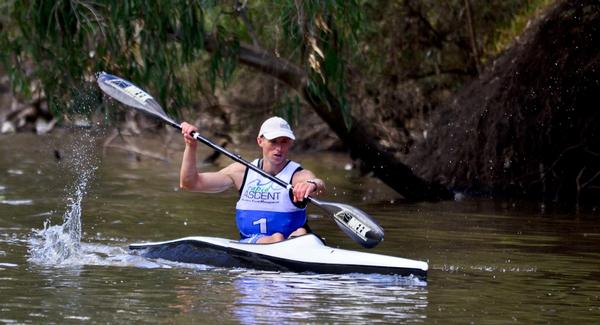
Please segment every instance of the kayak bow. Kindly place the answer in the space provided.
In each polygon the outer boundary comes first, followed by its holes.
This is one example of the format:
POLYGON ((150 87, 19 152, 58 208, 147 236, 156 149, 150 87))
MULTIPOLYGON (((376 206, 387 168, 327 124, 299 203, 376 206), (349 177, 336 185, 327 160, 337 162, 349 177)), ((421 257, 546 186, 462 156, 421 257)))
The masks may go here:
POLYGON ((220 267, 246 268, 270 271, 323 273, 330 274, 363 273, 390 274, 405 276, 413 276, 426 280, 428 266, 425 262, 378 254, 368 253, 328 247, 315 234, 307 234, 302 236, 271 244, 249 244, 223 238, 195 236, 160 242, 131 244, 129 249, 140 251, 141 255, 147 258, 158 258, 176 262, 210 265, 220 267))

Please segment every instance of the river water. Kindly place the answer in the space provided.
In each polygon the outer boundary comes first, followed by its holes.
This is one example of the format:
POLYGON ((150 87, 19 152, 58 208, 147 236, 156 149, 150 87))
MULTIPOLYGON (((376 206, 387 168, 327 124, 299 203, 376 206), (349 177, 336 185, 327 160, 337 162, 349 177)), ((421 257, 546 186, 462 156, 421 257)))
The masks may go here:
MULTIPOLYGON (((428 261, 430 266, 427 283, 393 276, 361 275, 323 275, 265 272, 241 269, 226 269, 149 260, 130 253, 127 248, 128 243, 166 240, 193 235, 235 238, 233 211, 236 195, 234 191, 217 194, 182 193, 177 189, 180 145, 178 137, 165 150, 161 139, 147 139, 143 145, 170 158, 164 161, 112 149, 102 152, 100 136, 84 131, 58 131, 55 135, 42 137, 28 134, 0 136, 0 323, 78 324, 83 323, 253 324, 258 323, 458 323, 507 324, 557 323, 590 324, 600 321, 600 224, 593 212, 576 215, 544 212, 539 205, 479 199, 437 203, 407 204, 398 200, 393 192, 376 180, 358 177, 354 171, 343 168, 350 162, 346 155, 326 153, 294 155, 328 183, 327 200, 350 204, 368 212, 380 221, 386 230, 385 241, 370 252, 428 261)), ((356 250, 364 250, 345 236, 329 219, 311 208, 309 212, 311 226, 333 246, 356 250)), ((248 158, 257 151, 246 148, 240 151, 248 158)), ((220 158, 219 165, 227 164, 226 158, 220 158)))

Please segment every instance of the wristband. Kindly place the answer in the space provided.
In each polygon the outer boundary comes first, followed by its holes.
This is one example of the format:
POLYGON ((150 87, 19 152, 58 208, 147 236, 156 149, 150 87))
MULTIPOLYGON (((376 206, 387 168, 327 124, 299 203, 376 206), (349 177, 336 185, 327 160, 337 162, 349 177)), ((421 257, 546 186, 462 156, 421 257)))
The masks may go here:
POLYGON ((315 185, 315 189, 318 189, 318 183, 313 179, 309 180, 306 180, 306 182, 311 184, 315 185))

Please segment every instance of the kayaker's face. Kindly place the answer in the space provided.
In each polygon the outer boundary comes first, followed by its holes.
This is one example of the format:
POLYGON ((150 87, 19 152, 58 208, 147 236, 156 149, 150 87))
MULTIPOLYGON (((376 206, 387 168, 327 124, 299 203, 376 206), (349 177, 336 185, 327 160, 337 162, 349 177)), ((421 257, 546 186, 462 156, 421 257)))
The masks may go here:
POLYGON ((263 152, 263 159, 267 159, 274 165, 278 165, 286 161, 288 152, 291 147, 293 143, 292 139, 285 137, 280 137, 269 140, 263 137, 258 137, 257 141, 263 152))

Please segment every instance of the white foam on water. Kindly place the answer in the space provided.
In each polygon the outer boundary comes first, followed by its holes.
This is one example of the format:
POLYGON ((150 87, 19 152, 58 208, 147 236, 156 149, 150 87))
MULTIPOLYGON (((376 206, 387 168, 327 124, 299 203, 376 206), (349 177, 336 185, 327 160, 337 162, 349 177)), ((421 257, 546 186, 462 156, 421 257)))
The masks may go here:
MULTIPOLYGON (((83 212, 82 205, 99 164, 95 150, 94 137, 85 130, 80 130, 71 146, 66 149, 65 169, 74 175, 73 183, 66 188, 65 195, 66 208, 63 217, 63 224, 51 225, 50 218, 54 213, 44 214, 49 217, 44 223, 42 229, 32 229, 32 235, 28 238, 29 250, 28 262, 39 265, 58 267, 76 267, 85 265, 112 266, 127 266, 143 268, 163 268, 167 266, 147 260, 140 256, 131 255, 126 248, 118 246, 112 246, 101 244, 86 243, 82 242, 82 222, 83 212)), ((124 241, 119 239, 109 238, 96 238, 92 240, 105 241, 124 241)))
MULTIPOLYGON (((55 267, 76 267, 84 265, 100 265, 129 266, 145 268, 156 268, 165 267, 160 264, 149 261, 139 256, 131 255, 125 247, 86 243, 82 242, 82 233, 83 203, 100 163, 99 155, 96 149, 96 135, 101 130, 90 128, 73 128, 72 138, 62 139, 63 143, 67 143, 61 150, 62 159, 60 163, 64 170, 62 177, 72 176, 72 180, 65 190, 65 210, 62 216, 62 224, 52 225, 50 219, 57 214, 53 212, 41 214, 47 217, 42 229, 33 229, 31 235, 27 238, 28 248, 28 261, 33 264, 55 267)), ((96 98, 83 92, 78 99, 80 112, 93 111, 96 98)), ((7 172, 13 175, 18 175, 23 171, 12 169, 7 172)), ((93 238, 93 240, 111 241, 114 239, 100 238, 93 238)), ((24 204, 27 202, 9 202, 24 204)), ((95 125, 90 122, 85 125, 95 125)))
POLYGON ((91 319, 90 317, 86 316, 65 316, 65 319, 70 319, 75 320, 86 321, 91 319))
POLYGON ((73 183, 66 190, 66 210, 63 215, 63 223, 59 225, 51 225, 49 219, 45 221, 43 229, 38 230, 34 229, 29 242, 29 261, 36 264, 51 265, 69 265, 82 258, 81 241, 82 232, 81 228, 82 202, 87 193, 87 189, 93 178, 99 162, 96 156, 94 138, 89 130, 80 130, 74 134, 74 141, 66 150, 68 156, 65 160, 65 169, 75 176, 73 183))
POLYGON ((0 267, 17 267, 18 265, 19 264, 9 263, 0 263, 0 267))
POLYGON ((514 266, 507 267, 503 266, 491 265, 470 265, 465 266, 455 265, 447 265, 445 264, 440 266, 432 266, 432 269, 435 269, 450 273, 474 271, 489 273, 526 273, 537 272, 537 267, 532 265, 514 266))
POLYGON ((33 200, 29 199, 15 200, 8 200, 2 199, 1 201, 0 199, 0 204, 12 205, 16 206, 27 205, 31 205, 33 204, 33 200))

